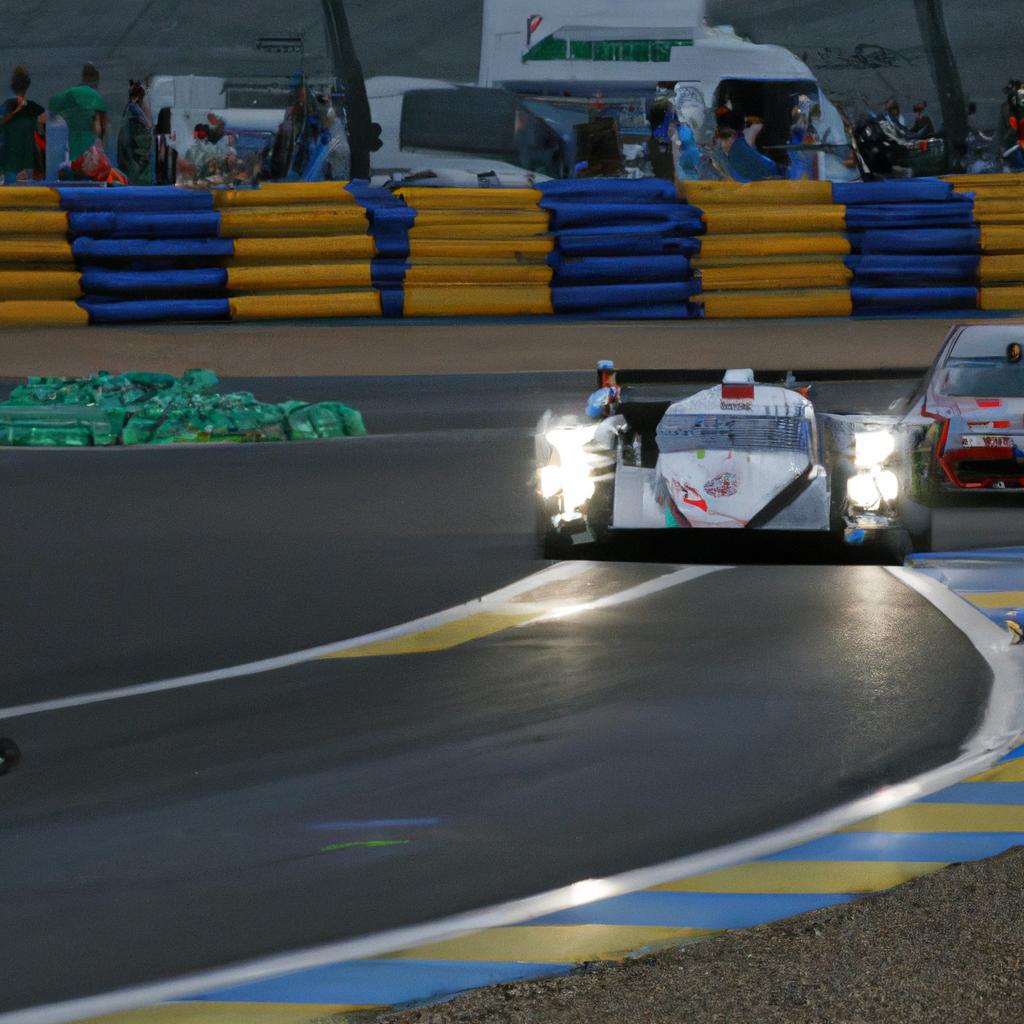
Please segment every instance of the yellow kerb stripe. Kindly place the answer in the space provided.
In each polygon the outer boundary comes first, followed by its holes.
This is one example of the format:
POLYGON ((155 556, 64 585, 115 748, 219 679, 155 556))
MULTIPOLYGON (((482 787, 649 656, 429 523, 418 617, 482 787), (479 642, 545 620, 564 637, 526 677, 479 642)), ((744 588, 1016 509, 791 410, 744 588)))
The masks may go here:
POLYGON ((946 864, 929 862, 821 861, 760 861, 656 886, 655 891, 718 893, 770 894, 775 893, 861 893, 881 891, 942 868, 946 864))
POLYGON ((961 592, 961 596, 975 606, 985 608, 1017 608, 1024 607, 1024 591, 984 592, 961 592))
POLYGON ((969 782, 1024 782, 1024 758, 1015 758, 967 780, 969 782))
POLYGON ((1024 806, 1010 805, 950 804, 926 802, 909 805, 866 820, 842 830, 846 832, 901 832, 918 833, 941 832, 1024 832, 1024 806))
POLYGON ((495 928, 455 939, 417 947, 384 957, 390 959, 563 963, 621 959, 640 950, 676 944, 714 933, 708 929, 643 926, 593 925, 536 925, 495 928))
POLYGON ((349 658, 425 653, 444 650, 512 628, 540 617, 542 613, 535 612, 527 613, 480 612, 444 624, 386 640, 376 641, 323 656, 326 659, 349 658))

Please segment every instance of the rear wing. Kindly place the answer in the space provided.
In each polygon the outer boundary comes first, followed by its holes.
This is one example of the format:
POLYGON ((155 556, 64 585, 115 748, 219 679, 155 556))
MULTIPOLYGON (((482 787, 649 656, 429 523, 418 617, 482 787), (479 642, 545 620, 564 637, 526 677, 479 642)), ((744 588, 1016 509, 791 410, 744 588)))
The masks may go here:
MULTIPOLYGON (((618 412, 629 412, 630 420, 646 423, 663 412, 672 401, 664 389, 673 386, 722 384, 727 369, 645 369, 633 368, 617 369, 611 360, 600 360, 597 365, 597 389, 588 397, 587 412, 591 418, 603 418, 618 412)), ((799 391, 807 398, 814 383, 871 380, 875 379, 922 380, 928 368, 914 368, 853 370, 837 369, 806 369, 794 370, 763 369, 754 374, 756 382, 767 385, 776 385, 799 391)))
MULTIPOLYGON (((928 367, 908 368, 878 368, 859 370, 837 369, 763 369, 755 371, 756 381, 763 384, 781 384, 787 386, 817 382, 838 382, 883 379, 919 379, 927 372, 928 367)), ((720 384, 727 369, 656 369, 624 368, 614 370, 616 381, 620 387, 650 384, 682 384, 695 383, 720 384)), ((608 371, 598 367, 598 386, 606 385, 601 374, 608 371)))

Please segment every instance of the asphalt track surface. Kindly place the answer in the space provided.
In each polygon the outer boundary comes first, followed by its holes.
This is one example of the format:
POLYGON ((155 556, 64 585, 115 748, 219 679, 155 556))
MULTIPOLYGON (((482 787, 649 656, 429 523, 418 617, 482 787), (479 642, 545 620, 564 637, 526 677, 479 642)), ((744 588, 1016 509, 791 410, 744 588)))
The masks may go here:
MULTIPOLYGON (((0 781, 0 896, 6 937, 0 1011, 92 993, 260 955, 412 923, 671 858, 759 833, 953 759, 978 719, 991 683, 987 664, 940 613, 877 566, 740 565, 619 606, 501 632, 454 649, 426 654, 323 661, 209 685, 4 720, 0 729, 21 744, 24 762, 0 781), (410 840, 384 849, 345 846, 363 840, 410 840)), ((539 375, 508 382, 479 378, 383 381, 254 381, 260 397, 342 397, 364 408, 375 437, 299 445, 79 452, 3 452, 0 461, 7 499, 0 512, 7 576, 0 612, 5 631, 4 707, 209 669, 354 636, 474 598, 543 567, 533 559, 530 427, 541 408, 574 404, 590 375, 539 375)), ((672 565, 595 565, 597 589, 611 592, 669 573, 672 565)), ((878 407, 907 384, 823 388, 822 405, 878 407)))

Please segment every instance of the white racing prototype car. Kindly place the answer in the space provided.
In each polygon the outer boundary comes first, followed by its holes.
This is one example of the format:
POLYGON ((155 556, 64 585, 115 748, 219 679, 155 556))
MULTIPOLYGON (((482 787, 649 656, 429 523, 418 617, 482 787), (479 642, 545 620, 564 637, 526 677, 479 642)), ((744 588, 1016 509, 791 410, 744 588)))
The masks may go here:
POLYGON ((687 374, 615 370, 611 362, 598 363, 599 386, 587 403, 588 418, 544 415, 536 439, 539 524, 546 556, 562 557, 630 531, 689 529, 808 531, 827 532, 850 543, 883 542, 895 557, 928 547, 930 512, 909 496, 907 466, 922 429, 897 415, 840 415, 817 413, 808 386, 799 386, 791 374, 778 383, 759 383, 750 369, 726 370, 722 382, 677 399, 687 374))

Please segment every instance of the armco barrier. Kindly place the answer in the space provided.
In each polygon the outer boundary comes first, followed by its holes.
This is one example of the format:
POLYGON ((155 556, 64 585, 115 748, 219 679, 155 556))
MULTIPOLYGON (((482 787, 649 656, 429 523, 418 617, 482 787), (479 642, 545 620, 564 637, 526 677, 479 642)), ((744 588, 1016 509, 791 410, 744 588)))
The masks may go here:
POLYGON ((768 181, 753 183, 596 179, 548 182, 535 189, 401 188, 395 193, 361 183, 275 183, 249 189, 201 192, 170 188, 0 187, 0 325, 327 317, 542 316, 649 318, 967 314, 1024 308, 1024 176, 994 175, 870 183, 768 181))

